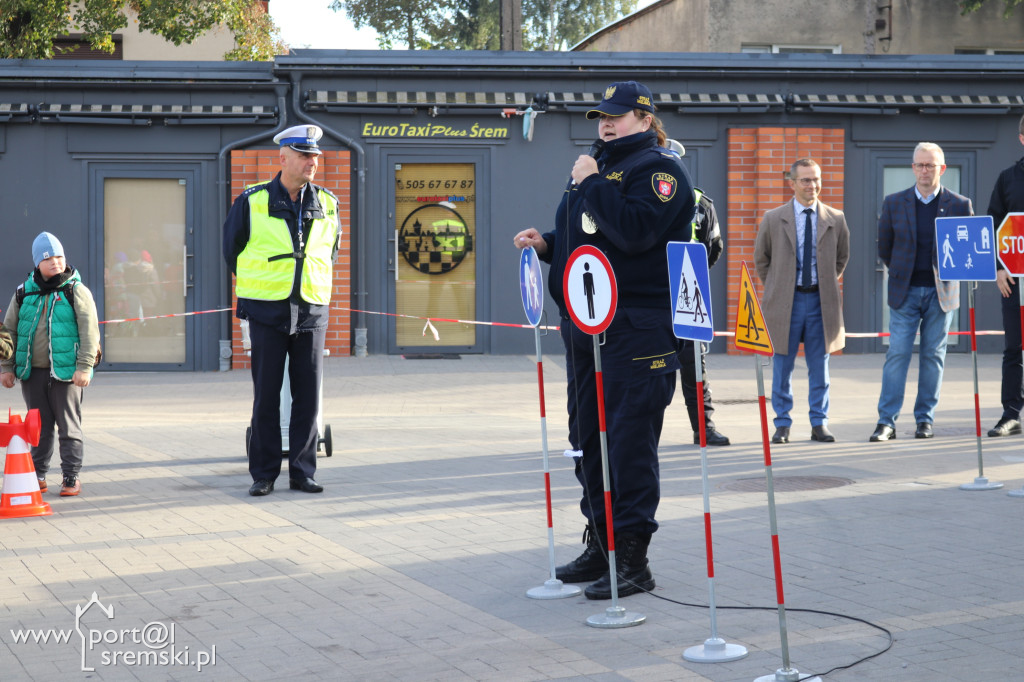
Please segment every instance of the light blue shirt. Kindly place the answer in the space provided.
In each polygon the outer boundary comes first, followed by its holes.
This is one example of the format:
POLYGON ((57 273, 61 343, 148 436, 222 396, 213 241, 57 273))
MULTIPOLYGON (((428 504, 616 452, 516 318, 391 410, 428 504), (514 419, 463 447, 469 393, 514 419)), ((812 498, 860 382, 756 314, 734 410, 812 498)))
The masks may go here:
POLYGON ((915 193, 917 197, 923 204, 927 204, 937 197, 937 196, 941 190, 941 185, 931 194, 926 197, 921 194, 917 186, 915 184, 915 193))
MULTIPOLYGON (((812 239, 815 246, 817 241, 817 201, 812 207, 806 207, 794 198, 792 202, 794 209, 794 219, 796 238, 797 282, 798 287, 801 283, 801 274, 803 265, 804 241, 804 228, 806 217, 803 212, 806 208, 811 208, 812 239)), ((811 248, 811 274, 812 286, 817 284, 816 248, 811 248)))

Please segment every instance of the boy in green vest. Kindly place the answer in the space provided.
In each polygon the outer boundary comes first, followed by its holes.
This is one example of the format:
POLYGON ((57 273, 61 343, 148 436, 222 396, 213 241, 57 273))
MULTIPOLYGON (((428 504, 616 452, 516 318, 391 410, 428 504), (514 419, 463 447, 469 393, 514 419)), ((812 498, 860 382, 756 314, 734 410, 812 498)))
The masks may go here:
POLYGON ((42 231, 33 242, 32 253, 36 267, 12 297, 3 321, 3 330, 10 335, 14 353, 0 362, 0 383, 11 389, 19 379, 28 410, 39 409, 42 429, 38 445, 32 447, 32 456, 41 491, 48 490, 45 478, 53 454, 54 430, 58 435, 63 481, 60 496, 76 496, 82 491, 79 476, 83 458, 83 437, 81 425, 81 406, 83 390, 91 381, 94 366, 99 358, 99 332, 97 311, 92 293, 82 282, 76 269, 67 265, 61 243, 54 235, 42 231))

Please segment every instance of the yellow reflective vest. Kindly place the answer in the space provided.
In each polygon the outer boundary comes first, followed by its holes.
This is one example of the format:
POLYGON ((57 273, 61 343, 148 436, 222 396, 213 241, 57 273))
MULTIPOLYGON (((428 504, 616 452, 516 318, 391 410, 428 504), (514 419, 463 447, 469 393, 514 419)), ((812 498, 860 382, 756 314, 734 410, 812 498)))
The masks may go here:
MULTIPOLYGON (((269 214, 269 191, 266 186, 248 195, 250 219, 250 235, 246 246, 238 256, 236 266, 236 293, 238 297, 259 300, 283 300, 289 297, 294 283, 296 254, 287 222, 269 214)), ((312 220, 304 237, 306 242, 300 245, 302 256, 300 291, 301 298, 311 304, 325 305, 330 302, 332 286, 332 258, 334 245, 338 234, 338 209, 337 198, 319 187, 317 197, 323 210, 323 217, 312 220)))

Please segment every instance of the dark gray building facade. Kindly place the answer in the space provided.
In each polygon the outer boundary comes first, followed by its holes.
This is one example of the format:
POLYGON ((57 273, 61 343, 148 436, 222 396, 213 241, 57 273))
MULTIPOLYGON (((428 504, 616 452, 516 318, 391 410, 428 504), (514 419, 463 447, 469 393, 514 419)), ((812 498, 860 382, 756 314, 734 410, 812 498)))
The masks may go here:
MULTIPOLYGON (((983 214, 997 174, 1024 154, 1017 139, 1024 60, 1013 56, 882 56, 767 54, 377 52, 308 50, 264 64, 143 62, 0 61, 0 157, 5 259, 0 264, 0 306, 32 267, 29 244, 41 229, 56 233, 97 298, 101 320, 150 319, 103 325, 106 369, 217 370, 227 341, 239 339, 231 313, 231 279, 221 256, 221 227, 247 152, 263 153, 259 174, 274 173, 272 135, 286 126, 314 122, 326 131, 320 146, 348 158, 345 176, 334 185, 350 209, 344 223, 350 255, 338 268, 351 293, 335 303, 352 321, 336 348, 345 353, 531 353, 534 341, 531 330, 469 322, 525 323, 519 291, 518 256, 510 237, 524 227, 549 230, 573 161, 594 139, 597 126, 583 116, 612 81, 635 79, 650 85, 668 133, 687 147, 686 161, 694 181, 716 200, 731 258, 711 270, 716 330, 728 330, 733 287, 757 220, 739 216, 737 130, 782 128, 838 130, 842 168, 833 168, 852 235, 852 257, 844 281, 847 331, 876 333, 885 327, 884 273, 875 255, 876 217, 885 193, 909 186, 911 151, 919 140, 942 144, 950 167, 946 184, 971 198, 983 214)), ((999 300, 994 284, 981 284, 976 294, 978 328, 1000 329, 999 300)), ((883 352, 882 338, 849 339, 847 352, 883 352)), ((978 344, 983 353, 1000 351, 1000 337, 984 337, 978 344)), ((561 352, 561 343, 551 334, 544 341, 545 352, 561 352)), ((548 303, 548 324, 558 324, 557 310, 548 303)), ((794 160, 765 149, 778 164, 794 160)), ((727 352, 726 339, 717 339, 712 349, 727 352)))

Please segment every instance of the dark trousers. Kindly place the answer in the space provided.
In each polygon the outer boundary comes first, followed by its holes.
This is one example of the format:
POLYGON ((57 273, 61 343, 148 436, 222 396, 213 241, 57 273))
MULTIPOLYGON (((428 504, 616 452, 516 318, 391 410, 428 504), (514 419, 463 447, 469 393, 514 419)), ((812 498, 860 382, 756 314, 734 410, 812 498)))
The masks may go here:
MULTIPOLYGON (((620 310, 606 333, 606 342, 601 348, 602 376, 612 511, 615 531, 650 534, 657 530, 655 515, 660 499, 660 476, 657 452, 665 411, 673 395, 677 368, 676 343, 669 326, 662 321, 668 319, 664 311, 620 310)), ((568 387, 569 437, 574 448, 584 453, 576 462, 576 475, 583 488, 580 510, 588 520, 603 528, 606 523, 593 337, 579 330, 568 320, 563 320, 561 332, 566 348, 568 387)))
POLYGON ((1022 359, 1020 301, 1018 283, 1018 278, 1011 278, 1011 295, 1001 299, 1001 307, 1004 336, 1004 348, 1002 362, 1001 389, 1001 401, 1003 409, 1002 419, 1019 419, 1021 411, 1024 406, 1024 363, 1022 359))
POLYGON ((289 334, 250 320, 249 329, 252 349, 251 362, 254 396, 249 453, 249 470, 253 480, 276 480, 281 471, 282 443, 280 420, 280 393, 283 381, 286 357, 292 399, 289 426, 289 477, 293 479, 313 478, 316 470, 316 448, 318 440, 317 418, 326 330, 289 334))
POLYGON ((38 477, 45 477, 49 469, 54 447, 54 434, 57 433, 61 463, 61 470, 64 475, 77 476, 82 467, 84 449, 81 422, 81 406, 84 390, 70 382, 61 381, 50 377, 50 368, 33 368, 28 379, 21 382, 22 395, 29 409, 38 409, 40 413, 41 429, 39 443, 31 449, 34 466, 38 477))
MULTIPOLYGON (((685 404, 692 430, 699 433, 699 409, 697 387, 696 368, 694 358, 694 351, 695 341, 688 339, 683 339, 680 343, 679 358, 681 383, 685 404)), ((706 433, 715 429, 715 425, 712 419, 714 409, 709 379, 707 374, 704 347, 702 342, 700 357, 704 405, 704 417, 706 433)))

